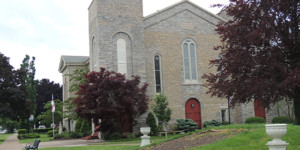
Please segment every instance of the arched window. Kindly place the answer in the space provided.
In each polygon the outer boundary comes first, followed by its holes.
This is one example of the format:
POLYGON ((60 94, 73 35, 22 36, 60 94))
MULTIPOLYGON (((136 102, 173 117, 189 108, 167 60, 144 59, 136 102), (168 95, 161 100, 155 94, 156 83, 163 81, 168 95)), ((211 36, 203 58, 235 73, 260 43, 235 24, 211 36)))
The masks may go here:
POLYGON ((121 38, 117 40, 117 52, 118 68, 118 72, 123 74, 127 74, 127 62, 126 47, 126 41, 123 39, 121 38))
POLYGON ((154 57, 154 61, 155 77, 156 93, 160 93, 162 90, 162 83, 161 68, 161 57, 159 55, 155 55, 154 57))
POLYGON ((197 69, 196 52, 196 48, 195 44, 192 40, 188 39, 184 41, 182 47, 183 45, 183 52, 184 70, 184 75, 185 81, 196 81, 198 80, 197 73, 197 69))

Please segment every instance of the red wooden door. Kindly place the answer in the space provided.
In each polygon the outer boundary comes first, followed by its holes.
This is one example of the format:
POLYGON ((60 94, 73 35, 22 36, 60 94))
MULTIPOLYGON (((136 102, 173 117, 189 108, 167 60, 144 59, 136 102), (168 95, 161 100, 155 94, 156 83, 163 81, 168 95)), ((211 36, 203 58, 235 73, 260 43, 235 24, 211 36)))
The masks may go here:
POLYGON ((185 106, 186 118, 187 119, 191 119, 195 122, 198 123, 198 127, 199 129, 202 128, 201 115, 201 109, 199 101, 198 101, 195 99, 191 99, 187 101, 185 106))
POLYGON ((265 107, 261 104, 260 104, 258 100, 255 100, 254 102, 254 106, 255 116, 257 117, 261 117, 265 119, 266 121, 265 107))

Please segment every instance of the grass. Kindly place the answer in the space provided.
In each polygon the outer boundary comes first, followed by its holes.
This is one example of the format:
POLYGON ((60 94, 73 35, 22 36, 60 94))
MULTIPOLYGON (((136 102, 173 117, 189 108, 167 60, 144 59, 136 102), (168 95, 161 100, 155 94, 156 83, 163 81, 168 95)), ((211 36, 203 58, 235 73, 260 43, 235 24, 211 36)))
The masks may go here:
MULTIPOLYGON (((214 129, 249 129, 244 131, 240 134, 236 136, 226 139, 207 145, 205 145, 198 147, 190 149, 191 150, 199 150, 197 149, 206 150, 213 150, 217 149, 222 150, 239 150, 243 149, 252 150, 268 150, 268 148, 265 144, 273 138, 268 137, 265 131, 265 129, 264 124, 259 124, 253 125, 245 124, 243 125, 236 125, 222 126, 214 129)), ((299 150, 300 148, 300 126, 290 125, 288 125, 288 131, 286 135, 282 139, 286 141, 289 145, 286 150, 299 150)))
POLYGON ((107 146, 109 145, 103 145, 99 146, 88 146, 72 147, 63 147, 47 148, 40 148, 38 149, 45 150, 139 150, 140 146, 124 145, 113 145, 107 146))
POLYGON ((0 144, 2 144, 8 137, 12 135, 13 134, 0 134, 0 144))
MULTIPOLYGON (((231 136, 226 139, 218 141, 208 145, 204 145, 190 149, 191 150, 199 150, 197 149, 206 150, 245 150, 243 149, 252 150, 268 150, 268 147, 264 145, 272 139, 266 135, 264 124, 242 124, 240 125, 230 125, 212 128, 212 127, 204 129, 204 130, 217 129, 243 129, 241 133, 231 136)), ((108 150, 106 149, 113 150, 139 150, 140 138, 135 138, 131 139, 125 139, 110 141, 103 143, 87 146, 70 147, 40 148, 43 150, 82 150, 80 149, 89 150, 108 150)), ((282 139, 289 143, 287 150, 300 150, 300 126, 288 125, 288 133, 282 139)), ((165 137, 159 137, 155 136, 151 137, 151 146, 182 137, 193 133, 188 133, 184 135, 168 135, 168 139, 166 141, 165 137)), ((203 131, 203 130, 199 130, 198 132, 203 131)))
POLYGON ((53 138, 52 137, 48 137, 48 135, 46 134, 40 134, 40 137, 38 138, 31 138, 23 139, 19 139, 19 143, 33 143, 35 139, 38 139, 42 141, 40 142, 45 142, 53 140, 53 138))

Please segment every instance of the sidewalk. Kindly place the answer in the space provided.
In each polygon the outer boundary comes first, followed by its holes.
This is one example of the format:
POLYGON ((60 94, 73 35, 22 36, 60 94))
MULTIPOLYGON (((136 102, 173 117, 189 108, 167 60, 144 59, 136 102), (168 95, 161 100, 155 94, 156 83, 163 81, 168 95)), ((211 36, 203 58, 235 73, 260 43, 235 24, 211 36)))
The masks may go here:
POLYGON ((19 141, 17 137, 18 134, 16 133, 14 134, 4 141, 0 146, 0 150, 22 150, 22 146, 23 145, 19 144, 19 141))

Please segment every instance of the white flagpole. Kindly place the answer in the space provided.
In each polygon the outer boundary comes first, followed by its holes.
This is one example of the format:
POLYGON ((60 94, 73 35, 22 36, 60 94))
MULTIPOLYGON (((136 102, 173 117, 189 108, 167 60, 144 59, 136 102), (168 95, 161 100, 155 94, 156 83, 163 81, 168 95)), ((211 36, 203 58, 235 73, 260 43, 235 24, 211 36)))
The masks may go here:
POLYGON ((53 140, 55 138, 55 134, 54 134, 54 126, 56 126, 54 125, 54 110, 53 107, 55 108, 55 104, 54 103, 53 93, 52 93, 52 101, 51 101, 51 104, 52 104, 52 120, 53 122, 52 125, 53 125, 53 140), (54 105, 54 106, 53 106, 54 105))
POLYGON ((53 127, 53 140, 55 138, 54 129, 54 112, 52 110, 52 115, 53 127))

